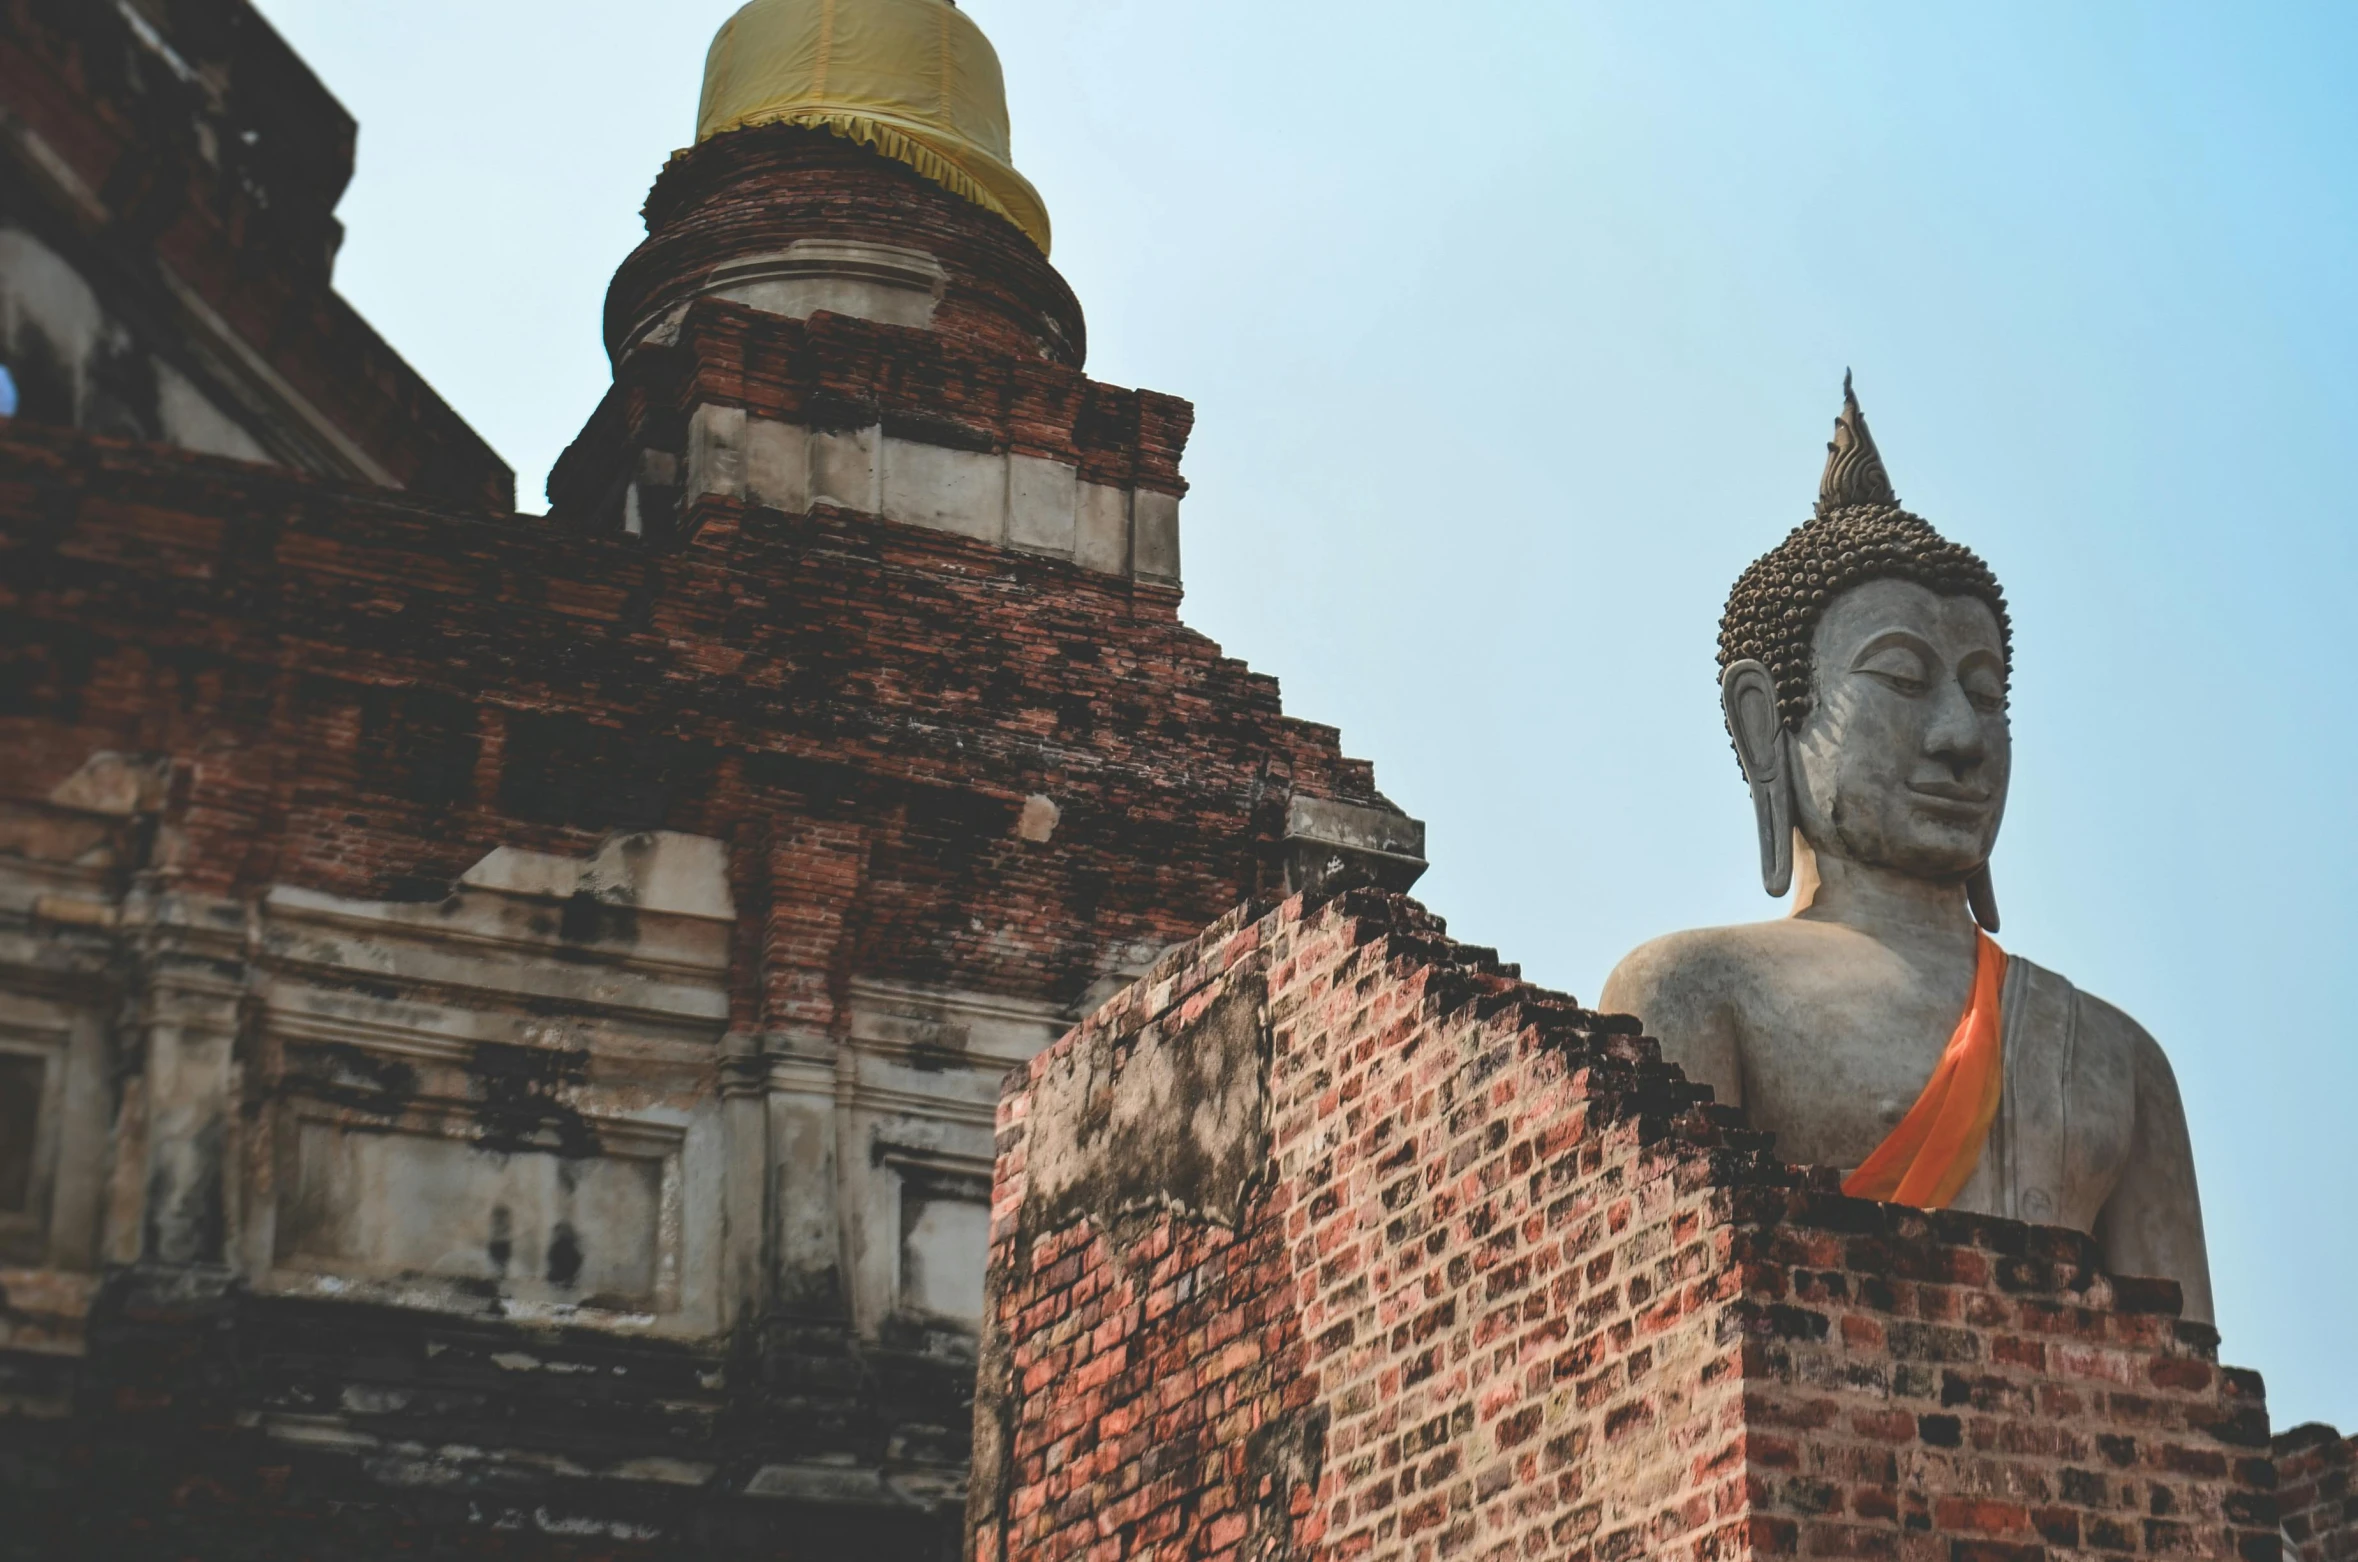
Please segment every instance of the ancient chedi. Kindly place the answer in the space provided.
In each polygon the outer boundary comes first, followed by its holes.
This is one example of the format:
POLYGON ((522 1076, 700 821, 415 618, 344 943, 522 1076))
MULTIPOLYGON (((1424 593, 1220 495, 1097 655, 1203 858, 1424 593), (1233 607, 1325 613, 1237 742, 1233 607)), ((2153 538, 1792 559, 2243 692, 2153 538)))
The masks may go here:
MULTIPOLYGON (((59 408, 0 427, 0 1266, 0 1556, 941 1557, 963 1503, 1000 1077, 1237 901, 1323 885, 1413 882, 1423 837, 1325 728, 1285 716, 1276 689, 1179 621, 1185 402, 1088 379, 1082 309, 1048 260, 1046 210, 1013 168, 996 57, 972 21, 943 0, 758 0, 715 43, 698 140, 664 167, 607 302, 615 381, 551 476, 546 516, 515 515, 475 467, 437 485, 99 436, 59 408)), ((10 11, 8 48, 53 60, 37 108, 106 81, 117 52, 276 41, 243 0, 187 0, 163 13, 83 5, 10 11)))
POLYGON ((1991 866, 2012 764, 2007 712, 2012 640, 2003 595, 1983 561, 1901 508, 1848 381, 1814 517, 1747 570, 1728 601, 1721 642, 1723 712, 1756 807, 1765 889, 1796 898, 1785 920, 1672 935, 1634 951, 1606 982, 1604 1007, 1638 1015, 1690 1078, 1710 1085, 1797 1160, 1849 1169, 1849 1192, 2065 1226, 2094 1235, 2109 1270, 2177 1280, 2194 1319, 2213 1316, 2202 1219, 2184 1113, 2167 1057, 2137 1022, 2054 973, 2001 951, 1991 866))

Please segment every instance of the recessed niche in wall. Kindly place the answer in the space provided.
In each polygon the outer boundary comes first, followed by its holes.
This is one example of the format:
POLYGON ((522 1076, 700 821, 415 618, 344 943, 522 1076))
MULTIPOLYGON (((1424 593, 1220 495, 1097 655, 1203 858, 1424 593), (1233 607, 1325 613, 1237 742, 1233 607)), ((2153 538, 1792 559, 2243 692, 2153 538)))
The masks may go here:
POLYGON ((313 1118, 296 1124, 282 1166, 276 1245, 278 1268, 378 1281, 449 1280, 518 1298, 627 1309, 663 1308, 667 1270, 665 1205, 673 1144, 628 1142, 589 1156, 489 1148, 470 1141, 461 1123, 445 1123, 446 1134, 392 1130, 313 1118))
POLYGON ((901 1207, 900 1307, 905 1313, 978 1325, 983 1311, 983 1281, 988 1252, 989 1214, 986 1191, 964 1178, 947 1179, 904 1172, 901 1207))
POLYGON ((38 1160, 36 1155, 50 1060, 42 1056, 22 1053, 0 1053, 0 1215, 36 1215, 33 1206, 38 1160))

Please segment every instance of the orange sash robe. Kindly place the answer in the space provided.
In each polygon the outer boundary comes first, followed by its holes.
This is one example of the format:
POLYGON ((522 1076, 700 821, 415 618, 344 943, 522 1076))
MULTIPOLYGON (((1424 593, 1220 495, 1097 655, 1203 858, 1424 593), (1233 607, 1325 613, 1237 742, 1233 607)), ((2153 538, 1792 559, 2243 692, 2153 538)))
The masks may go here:
POLYGON ((1842 1184, 1850 1196, 1935 1209, 1947 1208, 1976 1170, 2002 1097, 2003 1055, 2000 1007, 2007 956, 1986 934, 1978 932, 1976 971, 1968 1005, 1920 1097, 1897 1127, 1842 1184))

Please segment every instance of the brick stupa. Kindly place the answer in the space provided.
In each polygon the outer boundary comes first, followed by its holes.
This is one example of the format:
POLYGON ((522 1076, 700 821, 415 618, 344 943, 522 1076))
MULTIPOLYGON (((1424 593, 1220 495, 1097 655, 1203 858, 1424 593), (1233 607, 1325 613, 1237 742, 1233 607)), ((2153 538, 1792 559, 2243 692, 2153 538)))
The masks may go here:
MULTIPOLYGON (((284 415, 347 420, 376 463, 333 465, 253 436, 191 441, 38 401, 0 437, 0 1557, 942 1558, 960 1533, 998 1079, 1238 899, 1343 874, 1407 884, 1423 837, 1325 727, 1287 716, 1276 686, 1182 623, 1179 545, 1187 403, 1087 377, 1083 312, 1034 233, 978 198, 1021 208, 989 44, 944 0, 758 0, 714 53, 744 103, 662 170, 605 312, 615 381, 550 477, 548 514, 510 514, 505 470, 323 289, 328 217, 352 126, 244 0, 133 6, 38 0, 0 19, 1 131, 27 212, 55 196, 52 255, 135 331, 153 318, 125 269, 208 265, 243 282, 218 309, 285 386, 352 385, 284 415), (866 94, 848 109, 764 50, 833 27, 827 90, 866 94), (217 178, 187 141, 190 122, 250 164, 217 178), (98 195, 125 206, 92 234, 77 227, 98 195)), ((17 327, 47 330, 24 269, 2 275, 17 327)), ((195 385, 203 368, 161 335, 143 343, 195 385)))

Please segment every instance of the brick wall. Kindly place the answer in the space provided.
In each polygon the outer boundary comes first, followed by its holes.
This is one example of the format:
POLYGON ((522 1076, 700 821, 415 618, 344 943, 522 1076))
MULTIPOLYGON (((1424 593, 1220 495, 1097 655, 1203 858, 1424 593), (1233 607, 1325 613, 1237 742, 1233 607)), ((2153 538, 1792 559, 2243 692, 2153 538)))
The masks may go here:
MULTIPOLYGON (((970 1418, 973 1336, 899 1314, 900 1286, 851 1269, 931 1205, 837 1207, 839 1189, 901 1178, 931 1190, 984 1176, 1004 1015, 1070 1012, 1239 900, 1285 883, 1289 803, 1304 795, 1387 807, 1331 729, 1286 717, 1276 687, 1179 621, 1177 590, 823 505, 796 513, 706 496, 670 538, 607 536, 182 453, 16 424, 0 450, 0 991, 61 988, 93 1019, 89 1145, 69 1262, 7 1271, 0 1334, 0 1555, 629 1555, 938 1557, 953 1535, 970 1418), (270 1209, 266 1125, 286 1103, 346 1090, 265 1033, 279 954, 245 946, 271 894, 290 889, 412 909, 454 903, 453 881, 497 847, 587 860, 613 832, 656 829, 718 840, 733 906, 718 1040, 644 1093, 666 1112, 727 1115, 732 1238, 724 1327, 645 1341, 634 1323, 553 1331, 431 1285, 433 1307, 361 1306, 274 1293, 238 1243, 270 1209), (52 797, 100 754, 152 780, 98 849, 52 797), (201 1091, 152 995, 166 966, 208 986, 201 1091), (920 1099, 917 1130, 860 1120, 836 1138, 846 1056, 878 1070, 859 1100, 920 1099), (204 949, 175 966, 163 922, 184 912, 204 949), (911 995, 912 1014, 859 1019, 877 989, 911 995)), ((567 1041, 566 1020, 612 1011, 597 995, 503 1026, 448 1094, 503 1100, 519 1057, 547 1075, 527 1104, 538 1123, 611 1066, 567 1041)), ((829 342, 851 340, 885 381, 930 351, 922 333, 791 323, 803 372, 841 378, 829 342)), ((699 317, 751 330, 742 309, 706 302, 699 317)), ((409 1000, 372 981, 352 1001, 409 1000)), ((455 984, 502 990, 487 969, 455 984)))
POLYGON ((823 130, 771 124, 727 133, 675 155, 656 181, 643 210, 650 237, 620 266, 607 297, 605 329, 609 354, 621 364, 634 330, 671 303, 691 295, 716 265, 746 256, 782 252, 799 239, 881 244, 922 252, 947 273, 932 329, 965 342, 1028 359, 1079 367, 1086 355, 1085 325, 1079 300, 1037 247, 1008 221, 936 185, 899 163, 823 130))
MULTIPOLYGON (((708 298, 689 306, 669 345, 642 347, 623 364, 611 389, 549 475, 551 519, 567 528, 618 530, 622 487, 632 480, 674 492, 687 481, 691 418, 699 407, 739 409, 751 417, 822 429, 876 428, 883 434, 955 451, 1036 457, 1074 466, 1081 480, 1181 496, 1188 490, 1179 463, 1193 426, 1194 408, 1178 397, 1108 385, 1063 364, 1001 352, 947 335, 882 325, 833 314, 799 321, 708 298), (665 482, 647 482, 647 454, 660 456, 665 482)), ((649 507, 648 530, 670 530, 649 507)))
MULTIPOLYGON (((396 486, 445 503, 513 508, 510 468, 331 286, 342 229, 333 212, 351 174, 355 132, 352 118, 246 0, 179 0, 135 7, 78 0, 0 0, 0 228, 28 229, 83 276, 114 323, 211 397, 276 459, 309 471, 379 476, 396 486)), ((13 365, 26 397, 23 416, 72 422, 54 366, 28 355, 13 365)), ((157 438, 152 377, 143 392, 124 391, 103 431, 157 438)))
POLYGON ((1454 946, 1413 902, 1361 892, 1312 911, 1299 901, 1218 924, 1013 1077, 1003 1095, 970 1533, 979 1562, 1088 1558, 1901 1556, 1989 1562, 2090 1555, 2272 1558, 2276 1536, 2265 1412, 2257 1378, 2216 1364, 2214 1331, 2179 1318, 2174 1285, 2101 1276, 2091 1244, 2073 1233, 1850 1201, 1823 1175, 1789 1167, 1622 1021, 1525 985, 1487 952, 1454 946))
POLYGON ((849 854, 859 914, 814 948, 801 931, 751 949, 735 975, 741 1023, 763 1024, 807 970, 820 982, 839 959, 876 976, 961 980, 1015 994, 1077 998, 1114 950, 1184 939, 1238 897, 1277 885, 1287 794, 1374 800, 1370 767, 1340 755, 1333 730, 1284 716, 1275 685, 1179 622, 1177 593, 966 540, 825 509, 800 516, 705 500, 692 546, 670 549, 432 507, 217 461, 18 429, 0 443, 0 544, 9 559, 0 736, 16 756, 5 792, 38 799, 101 749, 181 756, 162 865, 179 887, 244 894, 278 881, 367 898, 436 892, 496 843, 585 855, 610 828, 674 828, 737 842, 740 904, 791 906, 833 882, 824 864, 849 854), (1029 797, 1052 797, 1059 815, 1048 840, 1025 840, 1017 827, 1029 797))
POLYGON ((2288 1547, 2288 1562, 2293 1562, 2292 1548, 2297 1548, 2297 1562, 2350 1562, 2358 1557, 2358 1485, 2352 1481, 2358 1468, 2358 1438, 2344 1438, 2328 1426, 2312 1424, 2290 1430, 2275 1439, 2279 1507, 2288 1547))

